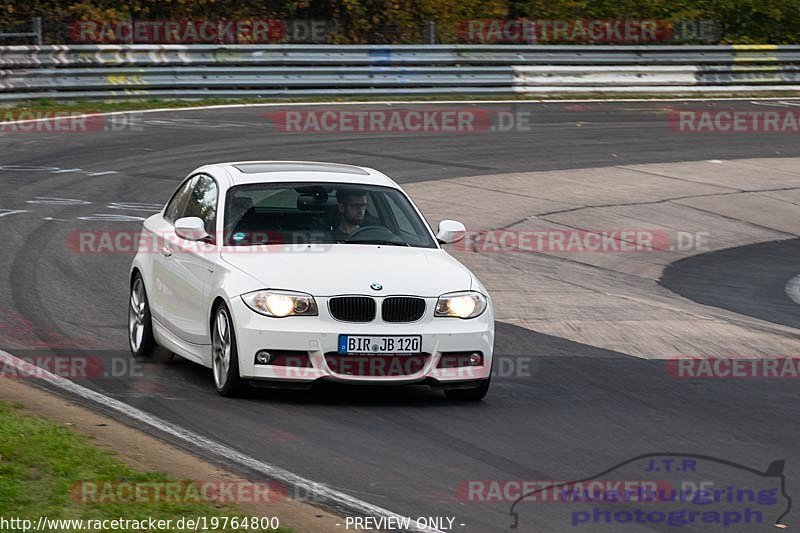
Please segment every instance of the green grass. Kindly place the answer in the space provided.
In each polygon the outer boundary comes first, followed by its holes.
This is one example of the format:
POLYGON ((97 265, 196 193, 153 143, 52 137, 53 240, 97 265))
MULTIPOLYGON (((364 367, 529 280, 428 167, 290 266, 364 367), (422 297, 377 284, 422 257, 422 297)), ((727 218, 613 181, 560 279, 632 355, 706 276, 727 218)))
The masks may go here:
MULTIPOLYGON (((0 516, 8 519, 12 517, 27 518, 36 522, 41 515, 53 519, 122 519, 140 520, 149 518, 178 520, 183 517, 243 517, 247 514, 232 506, 215 503, 173 502, 117 503, 83 503, 78 496, 72 496, 71 489, 80 481, 143 482, 170 481, 169 477, 159 472, 138 472, 125 465, 113 454, 93 446, 86 437, 43 419, 21 414, 17 405, 0 402, 0 516)), ((226 528, 216 530, 228 532, 254 530, 226 528)), ((126 528, 113 531, 131 531, 126 528)), ((182 531, 177 528, 164 531, 182 531)))
POLYGON ((6 112, 31 111, 35 112, 44 111, 81 111, 104 112, 204 106, 254 104, 275 103, 328 103, 384 101, 402 102, 414 101, 472 100, 511 99, 519 100, 531 98, 518 95, 487 95, 483 96, 467 95, 429 95, 407 96, 369 96, 329 97, 325 96, 296 98, 248 98, 226 99, 220 98, 198 99, 156 99, 96 100, 79 100, 67 101, 47 99, 24 101, 0 106, 0 121, 6 112))
POLYGON ((401 103, 411 101, 427 101, 431 102, 453 100, 542 100, 601 99, 612 101, 616 99, 633 98, 645 98, 664 99, 680 97, 695 98, 736 97, 745 98, 772 97, 797 98, 800 93, 772 92, 765 90, 745 93, 706 95, 701 94, 675 95, 659 93, 651 94, 607 94, 601 93, 557 94, 545 96, 535 96, 516 93, 489 95, 451 94, 445 95, 373 96, 364 95, 344 96, 340 97, 326 96, 295 98, 183 99, 160 99, 156 98, 121 100, 80 100, 66 101, 47 99, 25 101, 0 106, 0 121, 11 119, 5 116, 8 112, 16 113, 24 111, 39 112, 104 112, 219 105, 271 103, 339 103, 351 101, 388 101, 401 103))

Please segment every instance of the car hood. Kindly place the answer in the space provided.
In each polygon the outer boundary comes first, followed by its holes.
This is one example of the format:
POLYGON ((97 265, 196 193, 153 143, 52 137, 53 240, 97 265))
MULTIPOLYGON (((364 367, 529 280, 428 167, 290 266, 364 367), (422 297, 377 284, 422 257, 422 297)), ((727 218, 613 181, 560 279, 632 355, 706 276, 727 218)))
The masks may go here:
POLYGON ((472 285, 472 276, 468 269, 441 249, 367 245, 335 244, 331 245, 312 245, 297 249, 290 246, 275 246, 263 247, 257 251, 250 247, 225 247, 220 255, 223 261, 257 280, 266 288, 293 290, 310 293, 315 296, 329 296, 341 294, 366 294, 385 295, 400 294, 436 297, 444 293, 470 289, 472 285), (383 286, 379 292, 370 288, 371 283, 377 283, 383 286))

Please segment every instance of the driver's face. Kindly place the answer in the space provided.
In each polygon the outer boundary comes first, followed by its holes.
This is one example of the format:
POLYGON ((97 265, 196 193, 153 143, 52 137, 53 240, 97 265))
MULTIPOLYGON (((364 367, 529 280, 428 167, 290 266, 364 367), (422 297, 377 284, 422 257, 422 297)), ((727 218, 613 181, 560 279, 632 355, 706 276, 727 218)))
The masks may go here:
POLYGON ((367 198, 365 194, 364 196, 351 196, 347 198, 346 203, 342 204, 341 202, 339 205, 339 209, 345 221, 353 225, 361 225, 363 221, 367 207, 367 198))

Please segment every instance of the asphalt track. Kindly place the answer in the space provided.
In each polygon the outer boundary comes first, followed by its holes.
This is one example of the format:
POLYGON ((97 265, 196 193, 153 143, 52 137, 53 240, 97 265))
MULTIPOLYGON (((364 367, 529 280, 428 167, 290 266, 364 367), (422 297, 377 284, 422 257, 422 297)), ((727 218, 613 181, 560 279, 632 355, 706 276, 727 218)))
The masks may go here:
MULTIPOLYGON (((71 231, 133 229, 140 223, 112 216, 144 217, 165 201, 181 178, 193 168, 211 161, 257 159, 314 159, 365 165, 381 169, 402 184, 474 175, 668 162, 800 156, 798 135, 681 135, 665 126, 666 107, 696 109, 733 107, 727 102, 520 104, 499 108, 530 113, 534 120, 531 130, 467 134, 289 134, 274 130, 265 115, 275 109, 251 108, 144 114, 141 131, 66 133, 8 133, 0 135, 0 216, 5 244, 0 264, 0 348, 22 357, 79 352, 122 364, 120 375, 83 381, 87 386, 270 463, 407 516, 454 516, 454 531, 507 531, 513 497, 491 503, 468 501, 461 488, 470 480, 570 480, 590 477, 632 457, 654 452, 706 454, 764 471, 773 460, 785 460, 788 494, 800 479, 797 380, 680 380, 667 377, 663 361, 649 360, 501 322, 497 324, 496 354, 508 358, 532 356, 531 371, 497 377, 485 402, 473 405, 456 404, 425 388, 379 390, 326 388, 309 392, 257 391, 242 399, 222 399, 214 392, 209 371, 179 359, 163 362, 130 362, 126 342, 127 276, 130 254, 77 254, 66 246, 71 231)), ((800 314, 782 290, 797 268, 800 251, 795 241, 722 250, 684 259, 667 268, 661 285, 688 299, 738 314, 796 329, 800 314)), ((521 503, 519 531, 675 531, 667 524, 571 526, 568 506, 521 503)), ((718 482, 750 487, 753 474, 737 468, 719 474, 718 482)), ((726 531, 768 530, 777 514, 770 509, 762 526, 731 525, 726 531)), ((695 524, 677 530, 704 531, 712 526, 695 524)), ((642 479, 642 471, 626 472, 627 479, 642 479)), ((783 521, 797 523, 796 508, 783 521)), ((738 103, 737 108, 758 109, 754 104, 738 103)))
POLYGON ((699 302, 794 328, 800 328, 800 306, 787 293, 787 284, 798 272, 797 258, 800 253, 800 239, 791 239, 783 241, 761 243, 698 255, 675 262, 665 270, 661 283, 675 292, 699 302), (714 272, 712 277, 707 272, 714 272))

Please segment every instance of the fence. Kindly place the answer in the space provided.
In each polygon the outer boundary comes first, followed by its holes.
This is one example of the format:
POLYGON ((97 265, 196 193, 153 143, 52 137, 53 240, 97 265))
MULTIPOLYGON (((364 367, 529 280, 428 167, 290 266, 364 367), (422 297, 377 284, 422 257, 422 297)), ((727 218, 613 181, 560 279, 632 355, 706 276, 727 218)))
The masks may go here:
POLYGON ((31 22, 31 32, 0 32, 0 39, 13 39, 20 38, 24 39, 31 38, 36 45, 42 45, 43 40, 42 21, 40 17, 34 17, 31 22))
POLYGON ((722 93, 772 91, 800 91, 800 46, 733 45, 729 46, 638 46, 444 45, 85 45, 0 46, 0 101, 46 98, 171 97, 187 98, 300 96, 305 95, 490 94, 613 93, 722 93))

